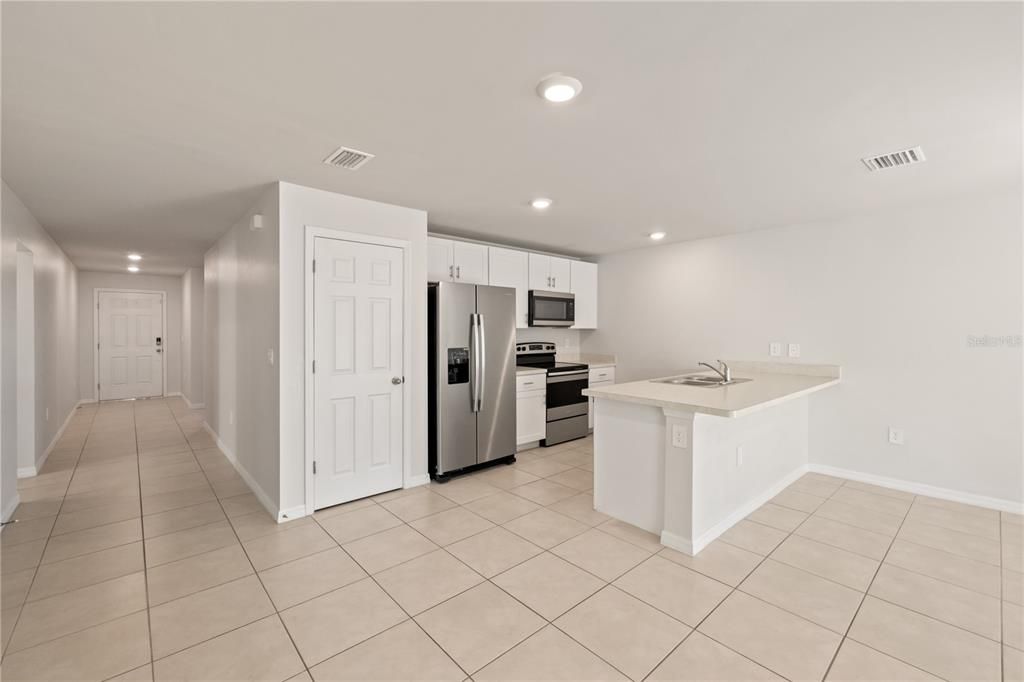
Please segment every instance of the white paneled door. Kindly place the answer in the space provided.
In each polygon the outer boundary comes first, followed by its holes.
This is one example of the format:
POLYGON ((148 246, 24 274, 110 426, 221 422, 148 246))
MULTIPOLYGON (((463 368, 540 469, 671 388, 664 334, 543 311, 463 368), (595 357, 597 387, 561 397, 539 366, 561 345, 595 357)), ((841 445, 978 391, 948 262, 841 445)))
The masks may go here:
POLYGON ((352 241, 317 237, 314 241, 314 433, 314 507, 321 508, 401 487, 403 483, 403 412, 404 370, 403 366, 404 314, 403 249, 395 247, 352 241))
POLYGON ((166 344, 163 327, 163 295, 158 293, 99 291, 97 296, 98 396, 101 400, 155 397, 163 395, 163 355, 166 344))

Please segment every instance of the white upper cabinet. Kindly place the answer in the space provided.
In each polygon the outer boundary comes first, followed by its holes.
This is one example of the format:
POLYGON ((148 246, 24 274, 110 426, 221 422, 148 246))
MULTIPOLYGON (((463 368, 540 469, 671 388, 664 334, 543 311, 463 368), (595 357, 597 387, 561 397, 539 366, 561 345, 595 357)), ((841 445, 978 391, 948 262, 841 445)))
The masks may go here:
POLYGON ((570 260, 541 254, 529 253, 529 288, 539 290, 569 292, 571 287, 570 260))
POLYGON ((571 261, 571 286, 575 304, 575 323, 572 328, 581 329, 597 329, 597 264, 580 261, 571 261))
POLYGON ((453 246, 453 241, 432 237, 428 237, 427 241, 428 253, 428 281, 454 281, 453 246))
POLYGON ((528 253, 521 251, 497 247, 489 247, 489 272, 490 284, 496 286, 514 287, 516 291, 516 328, 528 328, 528 300, 529 276, 528 253))
POLYGON ((428 280, 433 281, 445 281, 478 284, 488 284, 488 247, 484 245, 432 237, 428 237, 428 280))

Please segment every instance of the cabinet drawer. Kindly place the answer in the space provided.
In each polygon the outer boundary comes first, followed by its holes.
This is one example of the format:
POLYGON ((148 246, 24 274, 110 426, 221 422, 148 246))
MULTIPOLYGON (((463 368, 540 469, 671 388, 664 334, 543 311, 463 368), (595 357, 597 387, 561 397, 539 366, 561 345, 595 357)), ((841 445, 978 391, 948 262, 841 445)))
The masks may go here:
POLYGON ((602 383, 609 383, 615 381, 615 367, 604 367, 589 370, 589 384, 602 383))
POLYGON ((526 375, 516 377, 516 389, 517 393, 521 393, 546 389, 546 375, 542 373, 526 375))

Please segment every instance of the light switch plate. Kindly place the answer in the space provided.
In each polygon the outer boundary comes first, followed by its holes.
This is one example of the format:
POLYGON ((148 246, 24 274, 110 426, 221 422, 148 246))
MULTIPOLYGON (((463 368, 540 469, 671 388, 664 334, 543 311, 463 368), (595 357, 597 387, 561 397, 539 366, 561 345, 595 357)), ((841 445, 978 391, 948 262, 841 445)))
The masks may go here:
POLYGON ((769 348, 769 353, 771 357, 782 357, 782 346, 781 342, 771 342, 769 348))
POLYGON ((742 468, 743 464, 744 451, 743 446, 738 446, 736 449, 736 453, 735 464, 737 469, 742 468))
POLYGON ((801 349, 800 344, 796 343, 790 343, 788 346, 788 356, 792 358, 800 357, 801 353, 801 349))
POLYGON ((682 448, 688 447, 688 436, 687 429, 684 425, 677 424, 672 425, 672 443, 673 447, 682 448))
POLYGON ((905 441, 905 438, 903 429, 889 427, 888 434, 888 443, 895 445, 904 445, 905 441))

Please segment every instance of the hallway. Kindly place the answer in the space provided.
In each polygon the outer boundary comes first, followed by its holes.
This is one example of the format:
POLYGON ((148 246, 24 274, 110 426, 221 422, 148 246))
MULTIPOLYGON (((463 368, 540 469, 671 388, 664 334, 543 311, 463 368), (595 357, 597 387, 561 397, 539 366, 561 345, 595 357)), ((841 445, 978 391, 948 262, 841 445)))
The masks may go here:
MULTIPOLYGON (((200 603, 174 600, 255 572, 240 542, 278 528, 202 426, 202 413, 188 409, 180 398, 81 405, 37 478, 19 480, 18 523, 3 530, 2 538, 4 679, 104 679, 127 672, 126 679, 151 679, 149 662, 275 612, 264 590, 253 576, 200 603)), ((164 660, 168 674, 180 677, 191 659, 187 656, 164 660)), ((284 634, 279 622, 269 622, 270 634, 284 634)), ((304 670, 293 650, 294 673, 304 670)), ((263 659, 248 660, 262 666, 263 659)))

